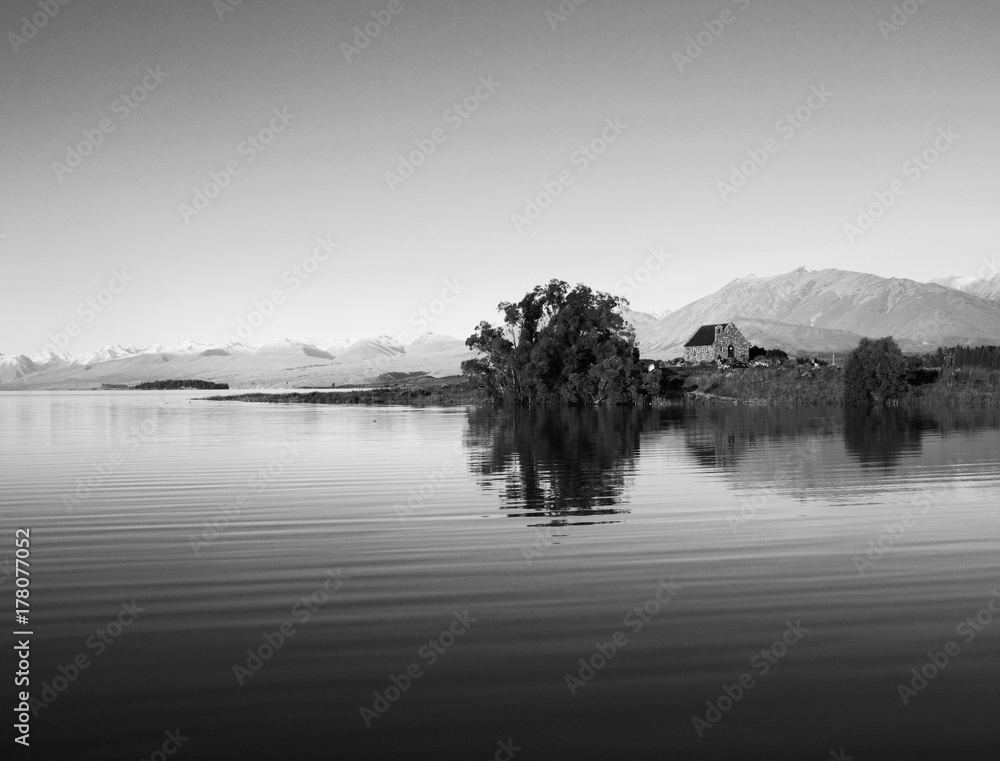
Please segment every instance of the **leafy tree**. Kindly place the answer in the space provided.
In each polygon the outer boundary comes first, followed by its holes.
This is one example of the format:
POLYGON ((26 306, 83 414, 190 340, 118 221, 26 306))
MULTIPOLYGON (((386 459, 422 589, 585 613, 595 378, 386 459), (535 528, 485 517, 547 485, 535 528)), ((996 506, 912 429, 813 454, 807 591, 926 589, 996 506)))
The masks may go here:
POLYGON ((907 379, 907 363, 897 343, 890 337, 871 339, 866 337, 861 339, 859 346, 848 355, 844 370, 844 391, 845 403, 849 405, 891 405, 897 403, 906 396, 908 390, 907 379))
POLYGON ((521 404, 621 405, 640 401, 659 385, 659 378, 644 378, 633 331, 620 312, 628 302, 620 297, 594 291, 581 284, 571 290, 565 281, 553 280, 546 285, 537 286, 517 303, 502 302, 497 308, 503 315, 503 324, 496 326, 483 321, 465 343, 472 350, 480 350, 482 356, 463 362, 461 370, 498 402, 521 404))

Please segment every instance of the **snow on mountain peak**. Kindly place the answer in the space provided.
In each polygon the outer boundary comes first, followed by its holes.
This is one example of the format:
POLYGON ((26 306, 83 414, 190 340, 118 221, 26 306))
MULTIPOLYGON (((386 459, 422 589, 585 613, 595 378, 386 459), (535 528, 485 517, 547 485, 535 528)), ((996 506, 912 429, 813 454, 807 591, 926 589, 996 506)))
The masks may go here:
POLYGON ((945 276, 932 279, 928 282, 990 300, 1000 300, 1000 271, 981 276, 945 276))
POLYGON ((404 345, 420 345, 443 342, 456 341, 457 339, 448 335, 430 332, 425 332, 405 342, 404 345))
POLYGON ((66 353, 60 353, 50 351, 46 352, 42 352, 30 355, 18 355, 29 359, 37 365, 63 364, 62 365, 75 363, 76 359, 73 355, 66 353))
POLYGON ((198 353, 215 347, 207 343, 191 340, 186 340, 171 345, 161 350, 167 353, 187 354, 194 353, 198 353))

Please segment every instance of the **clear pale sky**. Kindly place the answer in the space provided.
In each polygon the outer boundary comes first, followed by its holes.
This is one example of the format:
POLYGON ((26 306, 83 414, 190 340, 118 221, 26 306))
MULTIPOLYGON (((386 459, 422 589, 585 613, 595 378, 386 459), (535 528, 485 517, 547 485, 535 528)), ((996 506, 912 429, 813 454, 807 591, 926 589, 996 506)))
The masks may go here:
POLYGON ((248 340, 256 344, 289 336, 337 337, 418 332, 412 314, 431 305, 450 281, 460 293, 426 328, 465 338, 480 319, 496 319, 495 305, 554 277, 612 292, 659 247, 671 256, 630 299, 637 310, 677 308, 745 275, 834 267, 923 280, 943 274, 972 275, 1000 251, 1000 99, 998 93, 1000 5, 993 0, 929 0, 893 32, 893 3, 870 0, 584 2, 559 21, 559 2, 373 1, 214 4, 209 0, 71 0, 50 18, 36 0, 6 0, 0 11, 0 178, 0 353, 35 353, 71 320, 80 327, 66 351, 81 352, 112 343, 169 344, 183 339, 218 342, 276 288, 286 297, 248 340), (896 182, 904 191, 870 229, 850 243, 843 226, 896 182), (724 198, 718 184, 770 139, 773 152, 742 188, 724 198), (519 229, 513 219, 545 184, 562 190, 540 217, 519 229), (197 215, 181 209, 229 165, 240 171, 197 215), (339 246, 305 281, 284 273, 307 259, 325 235, 339 246), (77 306, 101 293, 116 270, 134 279, 98 313, 77 306), (386 179, 419 140, 435 149, 402 183, 386 179), (111 128, 72 169, 66 155, 102 123, 111 128), (392 19, 362 50, 346 51, 359 26, 379 27, 377 17, 392 19), (919 173, 905 163, 935 145, 946 149, 919 173), (676 59, 700 33, 711 42, 687 64, 676 59), (793 130, 780 120, 800 108, 810 119, 793 130), (594 140, 607 149, 590 160, 575 151, 594 140), (258 150, 245 141, 262 130, 273 139, 258 150), (46 23, 28 39, 24 26, 33 17, 46 23), (463 118, 452 106, 465 100, 477 109, 463 118), (131 107, 120 98, 134 89, 145 99, 131 107))

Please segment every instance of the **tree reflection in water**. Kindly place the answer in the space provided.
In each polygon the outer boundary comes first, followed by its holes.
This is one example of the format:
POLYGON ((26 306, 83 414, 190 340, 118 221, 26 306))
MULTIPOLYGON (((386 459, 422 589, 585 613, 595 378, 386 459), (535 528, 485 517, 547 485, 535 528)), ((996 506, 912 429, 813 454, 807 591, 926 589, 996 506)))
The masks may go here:
POLYGON ((865 408, 847 407, 844 416, 844 439, 847 452, 863 466, 889 468, 896 465, 905 453, 919 453, 924 432, 937 429, 933 416, 903 408, 865 408))
POLYGON ((920 453, 923 437, 929 433, 945 436, 958 433, 968 434, 1000 425, 1000 412, 997 408, 945 407, 910 408, 875 408, 846 408, 844 415, 844 436, 846 451, 863 466, 892 467, 898 464, 903 456, 920 453))
POLYGON ((622 504, 637 462, 643 418, 650 414, 634 408, 594 408, 537 407, 533 408, 478 408, 470 410, 466 444, 472 452, 471 465, 484 488, 499 490, 506 509, 516 509, 519 515, 545 515, 555 519, 551 525, 561 525, 567 517, 612 515, 629 512, 622 504))

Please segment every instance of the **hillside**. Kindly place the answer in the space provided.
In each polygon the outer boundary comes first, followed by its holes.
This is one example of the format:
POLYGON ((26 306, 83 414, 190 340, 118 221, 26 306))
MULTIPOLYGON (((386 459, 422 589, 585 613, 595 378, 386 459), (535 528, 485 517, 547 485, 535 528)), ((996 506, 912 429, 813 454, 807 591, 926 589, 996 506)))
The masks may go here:
POLYGON ((951 276, 936 278, 930 282, 937 284, 972 295, 991 300, 1000 301, 1000 272, 987 276, 951 276))
POLYGON ((146 381, 192 378, 228 383, 233 387, 328 387, 334 383, 338 385, 367 383, 386 373, 419 373, 440 377, 458 374, 461 362, 470 355, 464 342, 445 336, 426 336, 405 346, 384 338, 363 339, 345 347, 338 356, 320 346, 337 349, 337 342, 313 342, 291 339, 254 348, 247 347, 195 345, 188 351, 149 350, 110 360, 90 363, 65 355, 48 364, 41 364, 28 357, 0 357, 0 383, 4 389, 30 388, 49 389, 99 388, 103 384, 131 384, 146 381))
POLYGON ((657 321, 638 327, 637 334, 644 357, 671 357, 683 354, 683 344, 701 324, 735 321, 752 342, 771 348, 781 348, 792 353, 821 353, 851 350, 862 336, 893 335, 906 351, 925 350, 945 345, 995 343, 1000 335, 1000 304, 941 285, 832 269, 813 271, 801 268, 788 273, 764 278, 752 276, 734 280, 715 293, 701 298, 657 321))

